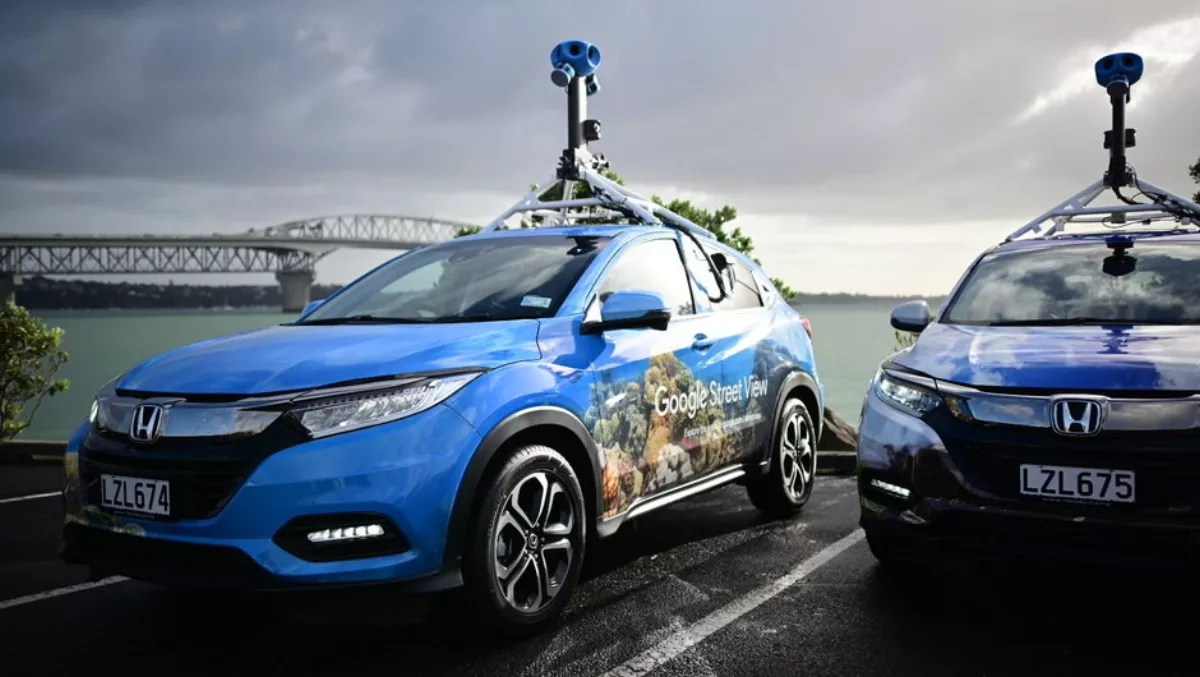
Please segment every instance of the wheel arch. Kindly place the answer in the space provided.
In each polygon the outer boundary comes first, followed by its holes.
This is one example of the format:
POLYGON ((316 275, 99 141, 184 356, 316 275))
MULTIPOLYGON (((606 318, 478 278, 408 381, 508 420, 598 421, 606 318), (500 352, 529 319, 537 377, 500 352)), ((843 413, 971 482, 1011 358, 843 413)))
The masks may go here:
POLYGON ((464 551, 469 523, 480 496, 480 488, 488 478, 500 469, 510 452, 526 444, 546 444, 562 454, 572 465, 578 475, 585 502, 589 532, 594 533, 600 513, 602 470, 598 448, 581 420, 567 409, 550 406, 539 406, 520 411, 505 418, 485 435, 468 464, 452 505, 443 558, 443 567, 459 566, 464 551))
POLYGON ((779 389, 772 419, 770 433, 767 437, 762 450, 758 467, 760 473, 764 474, 770 470, 776 431, 776 426, 785 404, 792 397, 798 397, 807 408, 813 420, 817 444, 820 441, 824 424, 824 408, 820 395, 820 389, 815 379, 809 374, 803 371, 793 371, 785 377, 779 389))

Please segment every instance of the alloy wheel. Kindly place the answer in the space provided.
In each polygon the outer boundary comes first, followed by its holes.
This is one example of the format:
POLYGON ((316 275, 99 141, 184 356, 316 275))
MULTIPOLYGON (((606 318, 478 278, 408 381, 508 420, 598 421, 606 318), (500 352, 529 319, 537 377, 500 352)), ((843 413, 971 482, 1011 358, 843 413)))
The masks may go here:
POLYGON ((507 496, 494 526, 494 574, 501 594, 511 607, 525 613, 535 614, 550 604, 561 590, 570 570, 576 550, 572 541, 576 527, 575 510, 567 490, 559 479, 551 473, 539 471, 522 478, 507 496))
POLYGON ((780 439, 780 467, 784 491, 793 502, 799 502, 803 499, 815 473, 815 465, 816 455, 814 449, 812 427, 798 408, 787 417, 780 439))

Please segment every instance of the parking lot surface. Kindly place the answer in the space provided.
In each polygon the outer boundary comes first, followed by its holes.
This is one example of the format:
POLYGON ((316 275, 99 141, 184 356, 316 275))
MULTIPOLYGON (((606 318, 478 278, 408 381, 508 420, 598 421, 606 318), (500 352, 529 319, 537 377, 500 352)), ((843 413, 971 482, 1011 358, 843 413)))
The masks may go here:
POLYGON ((764 522, 739 487, 728 487, 631 522, 614 539, 592 544, 581 584, 558 630, 521 642, 502 642, 471 632, 462 603, 452 594, 427 600, 431 616, 413 622, 409 608, 383 594, 355 602, 183 595, 134 581, 112 579, 80 588, 87 572, 55 560, 60 508, 52 493, 62 479, 55 466, 2 467, 0 501, 0 675, 238 675, 242 674, 561 675, 565 677, 603 675, 884 675, 911 676, 948 675, 1195 674, 1191 612, 1200 598, 1195 583, 1183 576, 967 560, 938 575, 906 580, 882 573, 862 539, 852 478, 823 476, 805 513, 790 521, 764 522))

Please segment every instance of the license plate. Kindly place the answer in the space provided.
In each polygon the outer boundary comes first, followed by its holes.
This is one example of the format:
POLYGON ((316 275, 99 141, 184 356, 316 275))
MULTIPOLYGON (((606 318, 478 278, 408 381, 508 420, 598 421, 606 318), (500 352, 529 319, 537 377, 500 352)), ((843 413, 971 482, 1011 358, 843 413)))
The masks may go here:
POLYGON ((1020 469, 1021 494, 1050 498, 1110 502, 1132 503, 1135 499, 1135 472, 1127 470, 1118 470, 1021 464, 1020 469))
POLYGON ((162 480, 109 475, 103 474, 101 478, 101 503, 103 507, 136 512, 153 515, 170 516, 170 489, 168 481, 162 480))

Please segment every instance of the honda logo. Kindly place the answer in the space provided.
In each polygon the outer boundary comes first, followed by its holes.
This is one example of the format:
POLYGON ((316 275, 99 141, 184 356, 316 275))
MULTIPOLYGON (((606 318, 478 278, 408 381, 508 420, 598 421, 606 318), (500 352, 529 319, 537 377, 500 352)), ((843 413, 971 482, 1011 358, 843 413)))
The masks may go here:
POLYGON ((131 422, 130 435, 134 441, 142 443, 153 443, 159 438, 163 421, 164 411, 163 407, 157 404, 141 404, 135 408, 131 422))
POLYGON ((1061 435, 1088 436, 1097 434, 1102 428, 1106 411, 1105 403, 1102 399, 1094 398, 1068 397, 1052 401, 1051 408, 1051 421, 1053 429, 1061 435))

